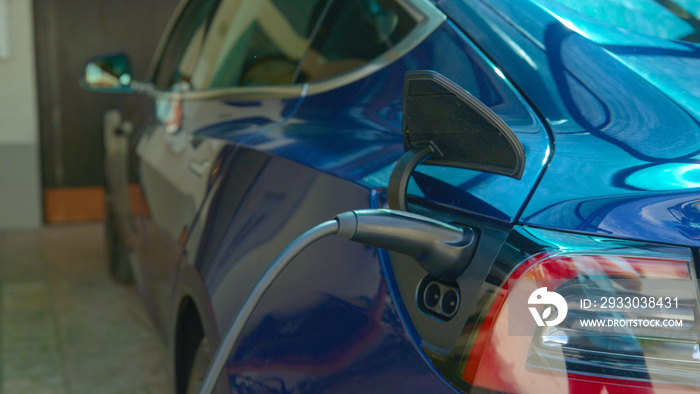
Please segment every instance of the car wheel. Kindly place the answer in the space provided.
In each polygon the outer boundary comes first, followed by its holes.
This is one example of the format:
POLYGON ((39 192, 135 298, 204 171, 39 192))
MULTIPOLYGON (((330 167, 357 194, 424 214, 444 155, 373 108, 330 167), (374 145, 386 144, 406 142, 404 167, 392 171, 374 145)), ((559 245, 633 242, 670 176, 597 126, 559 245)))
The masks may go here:
POLYGON ((202 338, 199 343, 194 354, 194 355, 188 375, 186 394, 194 394, 199 393, 201 387, 211 359, 210 348, 209 342, 207 338, 202 338))
POLYGON ((120 238, 116 222, 116 215, 108 202, 106 206, 105 232, 106 236, 106 245, 108 261, 108 267, 110 276, 117 282, 127 284, 132 284, 134 280, 133 272, 129 261, 127 249, 124 243, 120 238))

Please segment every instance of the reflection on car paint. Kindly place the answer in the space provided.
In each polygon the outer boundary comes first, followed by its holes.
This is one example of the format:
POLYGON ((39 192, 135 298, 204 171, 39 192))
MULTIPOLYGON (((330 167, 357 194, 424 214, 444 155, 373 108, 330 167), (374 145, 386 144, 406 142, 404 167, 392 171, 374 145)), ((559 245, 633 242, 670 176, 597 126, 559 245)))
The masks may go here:
MULTIPOLYGON (((594 212, 607 212, 607 223, 626 222, 624 227, 616 227, 617 235, 643 240, 678 242, 678 234, 655 230, 657 222, 642 215, 622 216, 614 203, 626 194, 630 200, 639 199, 639 205, 654 195, 640 195, 639 190, 654 192, 679 190, 678 178, 668 177, 650 187, 638 181, 644 175, 632 176, 635 168, 647 175, 654 164, 666 168, 681 168, 698 163, 700 128, 694 115, 686 110, 692 105, 680 95, 676 101, 645 80, 633 69, 626 69, 615 56, 569 29, 549 13, 534 5, 516 9, 510 2, 496 1, 489 4, 478 2, 472 4, 441 2, 440 6, 452 15, 458 27, 470 23, 471 32, 489 43, 489 51, 516 85, 528 92, 528 97, 548 120, 556 141, 556 148, 551 162, 536 193, 523 213, 522 221, 527 224, 586 232, 606 234, 611 230, 593 225, 601 222, 599 217, 581 217, 582 210, 576 208, 588 198, 600 207, 608 201, 613 205, 608 209, 599 209, 594 212), (529 62, 516 58, 519 52, 510 52, 513 45, 522 48, 533 61, 529 62)), ((665 51, 664 58, 674 59, 674 52, 665 51)), ((671 229, 677 225, 663 221, 671 229)), ((688 56, 683 50, 678 56, 688 56)))

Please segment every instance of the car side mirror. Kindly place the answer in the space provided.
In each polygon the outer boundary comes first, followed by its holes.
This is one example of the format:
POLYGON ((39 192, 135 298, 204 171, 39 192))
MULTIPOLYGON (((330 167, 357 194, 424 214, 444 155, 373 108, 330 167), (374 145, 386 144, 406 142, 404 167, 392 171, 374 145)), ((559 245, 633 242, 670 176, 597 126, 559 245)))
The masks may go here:
POLYGON ((421 163, 462 168, 488 172, 521 179, 525 165, 525 154, 523 146, 512 130, 492 111, 480 101, 446 77, 434 71, 410 71, 405 76, 403 99, 403 136, 405 153, 397 163, 391 175, 388 192, 389 206, 393 209, 406 210, 406 190, 411 173, 421 163))
POLYGON ((132 84, 131 66, 127 55, 120 53, 95 57, 88 61, 86 65, 82 76, 79 82, 82 87, 88 90, 101 92, 120 93, 128 93, 133 91, 132 84))

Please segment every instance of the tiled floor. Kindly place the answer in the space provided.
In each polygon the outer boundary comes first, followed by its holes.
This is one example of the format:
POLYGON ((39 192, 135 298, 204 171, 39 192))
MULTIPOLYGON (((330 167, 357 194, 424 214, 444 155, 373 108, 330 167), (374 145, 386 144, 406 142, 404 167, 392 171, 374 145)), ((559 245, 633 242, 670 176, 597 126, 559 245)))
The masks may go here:
POLYGON ((106 269, 104 246, 104 230, 100 223, 47 227, 39 231, 15 232, 0 232, 0 380, 3 394, 25 393, 170 393, 171 389, 165 368, 167 359, 165 346, 156 333, 134 288, 116 284, 109 279, 106 269))

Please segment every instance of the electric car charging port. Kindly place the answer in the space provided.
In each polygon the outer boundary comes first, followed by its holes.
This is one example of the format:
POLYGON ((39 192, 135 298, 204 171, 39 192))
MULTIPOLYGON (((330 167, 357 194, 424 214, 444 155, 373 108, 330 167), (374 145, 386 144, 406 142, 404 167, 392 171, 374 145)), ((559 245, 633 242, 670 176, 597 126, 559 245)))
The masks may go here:
POLYGON ((417 297, 417 302, 422 312, 442 320, 449 320, 457 313, 460 303, 460 294, 459 289, 456 283, 447 283, 428 276, 423 279, 418 286, 417 297))

